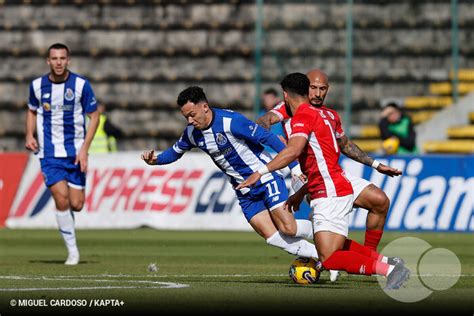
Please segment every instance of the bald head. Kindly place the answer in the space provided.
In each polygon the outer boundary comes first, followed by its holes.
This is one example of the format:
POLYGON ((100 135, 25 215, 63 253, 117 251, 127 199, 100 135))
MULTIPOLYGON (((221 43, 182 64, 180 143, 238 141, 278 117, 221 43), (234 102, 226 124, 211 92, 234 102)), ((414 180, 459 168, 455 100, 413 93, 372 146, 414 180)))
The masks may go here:
POLYGON ((329 89, 329 85, 328 78, 327 74, 323 71, 319 69, 311 69, 307 74, 307 76, 310 81, 309 96, 310 102, 313 106, 320 107, 322 106, 327 93, 329 89))

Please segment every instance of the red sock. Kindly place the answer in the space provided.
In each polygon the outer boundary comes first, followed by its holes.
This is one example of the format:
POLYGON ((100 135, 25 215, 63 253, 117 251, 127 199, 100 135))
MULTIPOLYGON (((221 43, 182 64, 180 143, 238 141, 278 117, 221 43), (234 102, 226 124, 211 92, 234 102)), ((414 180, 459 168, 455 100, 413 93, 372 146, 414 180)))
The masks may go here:
POLYGON ((377 250, 377 247, 382 237, 383 231, 384 230, 371 230, 367 229, 365 235, 365 240, 364 245, 375 251, 377 250))
POLYGON ((328 270, 343 270, 349 273, 354 274, 358 274, 371 275, 375 273, 376 260, 373 259, 353 251, 343 250, 337 250, 327 259, 322 263, 324 268, 328 270))
POLYGON ((379 261, 382 260, 383 256, 370 248, 366 246, 364 246, 350 239, 346 239, 343 248, 343 250, 347 250, 352 251, 359 253, 363 255, 379 261))
POLYGON ((373 275, 371 274, 387 275, 389 267, 389 265, 376 260, 353 251, 343 250, 337 250, 327 259, 322 263, 324 268, 328 270, 342 270, 352 274, 373 275))

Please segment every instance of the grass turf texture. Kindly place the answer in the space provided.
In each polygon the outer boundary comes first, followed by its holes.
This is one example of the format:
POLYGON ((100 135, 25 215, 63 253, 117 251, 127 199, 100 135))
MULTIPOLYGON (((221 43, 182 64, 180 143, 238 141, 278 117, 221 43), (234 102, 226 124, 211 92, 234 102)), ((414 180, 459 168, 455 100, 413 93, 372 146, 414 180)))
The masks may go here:
MULTIPOLYGON (((474 250, 472 234, 430 233, 401 233, 385 232, 380 249, 389 242, 407 236, 420 238, 428 242, 435 248, 447 248, 458 256, 462 266, 462 275, 457 283, 448 290, 434 292, 427 298, 417 303, 400 303, 387 296, 374 277, 365 277, 343 274, 335 285, 330 283, 328 273, 324 271, 318 284, 306 286, 296 285, 288 277, 289 265, 294 257, 276 248, 266 245, 265 241, 254 233, 246 232, 193 232, 159 231, 148 229, 126 230, 78 230, 77 234, 81 255, 81 263, 76 266, 64 266, 66 252, 58 231, 52 230, 14 230, 2 229, 0 233, 0 312, 2 316, 33 311, 53 313, 125 313, 133 311, 153 311, 153 314, 215 312, 227 314, 245 311, 271 311, 285 314, 307 312, 345 312, 370 314, 399 313, 419 311, 444 314, 454 311, 468 312, 471 316, 474 309, 474 250), (115 299, 125 302, 121 307, 10 307, 11 299, 44 299, 47 303, 52 299, 115 299), (66 290, 57 288, 102 287, 108 286, 128 286, 132 288, 66 290), (185 288, 154 288, 164 284, 151 282, 168 282, 189 285, 185 288), (147 265, 153 262, 160 268, 157 272, 148 272, 147 265), (21 288, 43 288, 39 291, 26 291, 21 288), (15 291, 1 291, 8 288, 15 291)), ((349 237, 362 242, 364 232, 353 232, 349 237)))

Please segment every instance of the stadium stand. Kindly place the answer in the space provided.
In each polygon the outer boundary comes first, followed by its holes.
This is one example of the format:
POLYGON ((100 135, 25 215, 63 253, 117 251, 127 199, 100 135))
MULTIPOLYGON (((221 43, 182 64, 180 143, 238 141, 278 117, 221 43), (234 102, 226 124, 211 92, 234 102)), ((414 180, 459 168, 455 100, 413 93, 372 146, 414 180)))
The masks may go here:
MULTIPOLYGON (((163 149, 179 136, 185 123, 176 110, 175 100, 178 92, 188 85, 199 84, 205 89, 213 105, 237 110, 253 117, 255 60, 253 55, 255 19, 256 15, 254 1, 220 1, 216 0, 178 1, 134 0, 118 1, 60 0, 29 0, 21 1, 3 0, 0 12, 0 93, 2 97, 0 104, 0 150, 21 150, 23 146, 24 115, 28 81, 47 70, 42 57, 51 43, 60 41, 70 46, 73 58, 71 68, 91 79, 96 94, 107 106, 112 120, 122 126, 126 136, 119 144, 121 150, 136 150, 151 147, 163 149)), ((403 99, 415 122, 424 122, 438 109, 451 104, 448 95, 437 98, 410 97, 425 94, 432 82, 442 84, 450 67, 450 9, 449 1, 372 1, 354 3, 353 113, 352 120, 354 137, 359 138, 358 130, 366 135, 364 149, 374 151, 380 142, 370 128, 358 129, 357 125, 372 125, 378 120, 378 103, 389 95, 403 99)), ((318 66, 330 74, 331 87, 327 103, 342 111, 344 83, 346 5, 344 1, 299 1, 286 3, 279 1, 267 3, 264 8, 263 88, 275 87, 286 71, 305 71, 318 66)), ((474 24, 474 6, 471 1, 460 0, 459 11, 462 68, 474 68, 474 44, 471 31, 474 24)), ((473 76, 472 72, 464 71, 461 76, 473 76)))

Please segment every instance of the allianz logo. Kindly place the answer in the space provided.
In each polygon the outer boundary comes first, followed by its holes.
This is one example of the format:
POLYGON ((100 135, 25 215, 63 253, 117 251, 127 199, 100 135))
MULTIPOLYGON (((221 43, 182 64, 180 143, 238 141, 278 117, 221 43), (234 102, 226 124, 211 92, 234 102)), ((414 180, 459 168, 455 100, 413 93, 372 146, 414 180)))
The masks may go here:
MULTIPOLYGON (((443 170, 436 164, 429 165, 425 171, 424 160, 416 158, 408 161, 401 159, 393 159, 386 163, 403 171, 403 176, 394 178, 388 178, 384 181, 384 177, 373 169, 369 180, 381 188, 387 195, 391 202, 389 213, 386 224, 386 228, 393 229, 424 230, 439 230, 474 231, 474 177, 468 177, 461 175, 449 175, 449 171, 443 170)), ((360 211, 353 215, 352 228, 364 228, 366 211, 360 211)), ((353 171, 354 175, 360 176, 353 171)))

